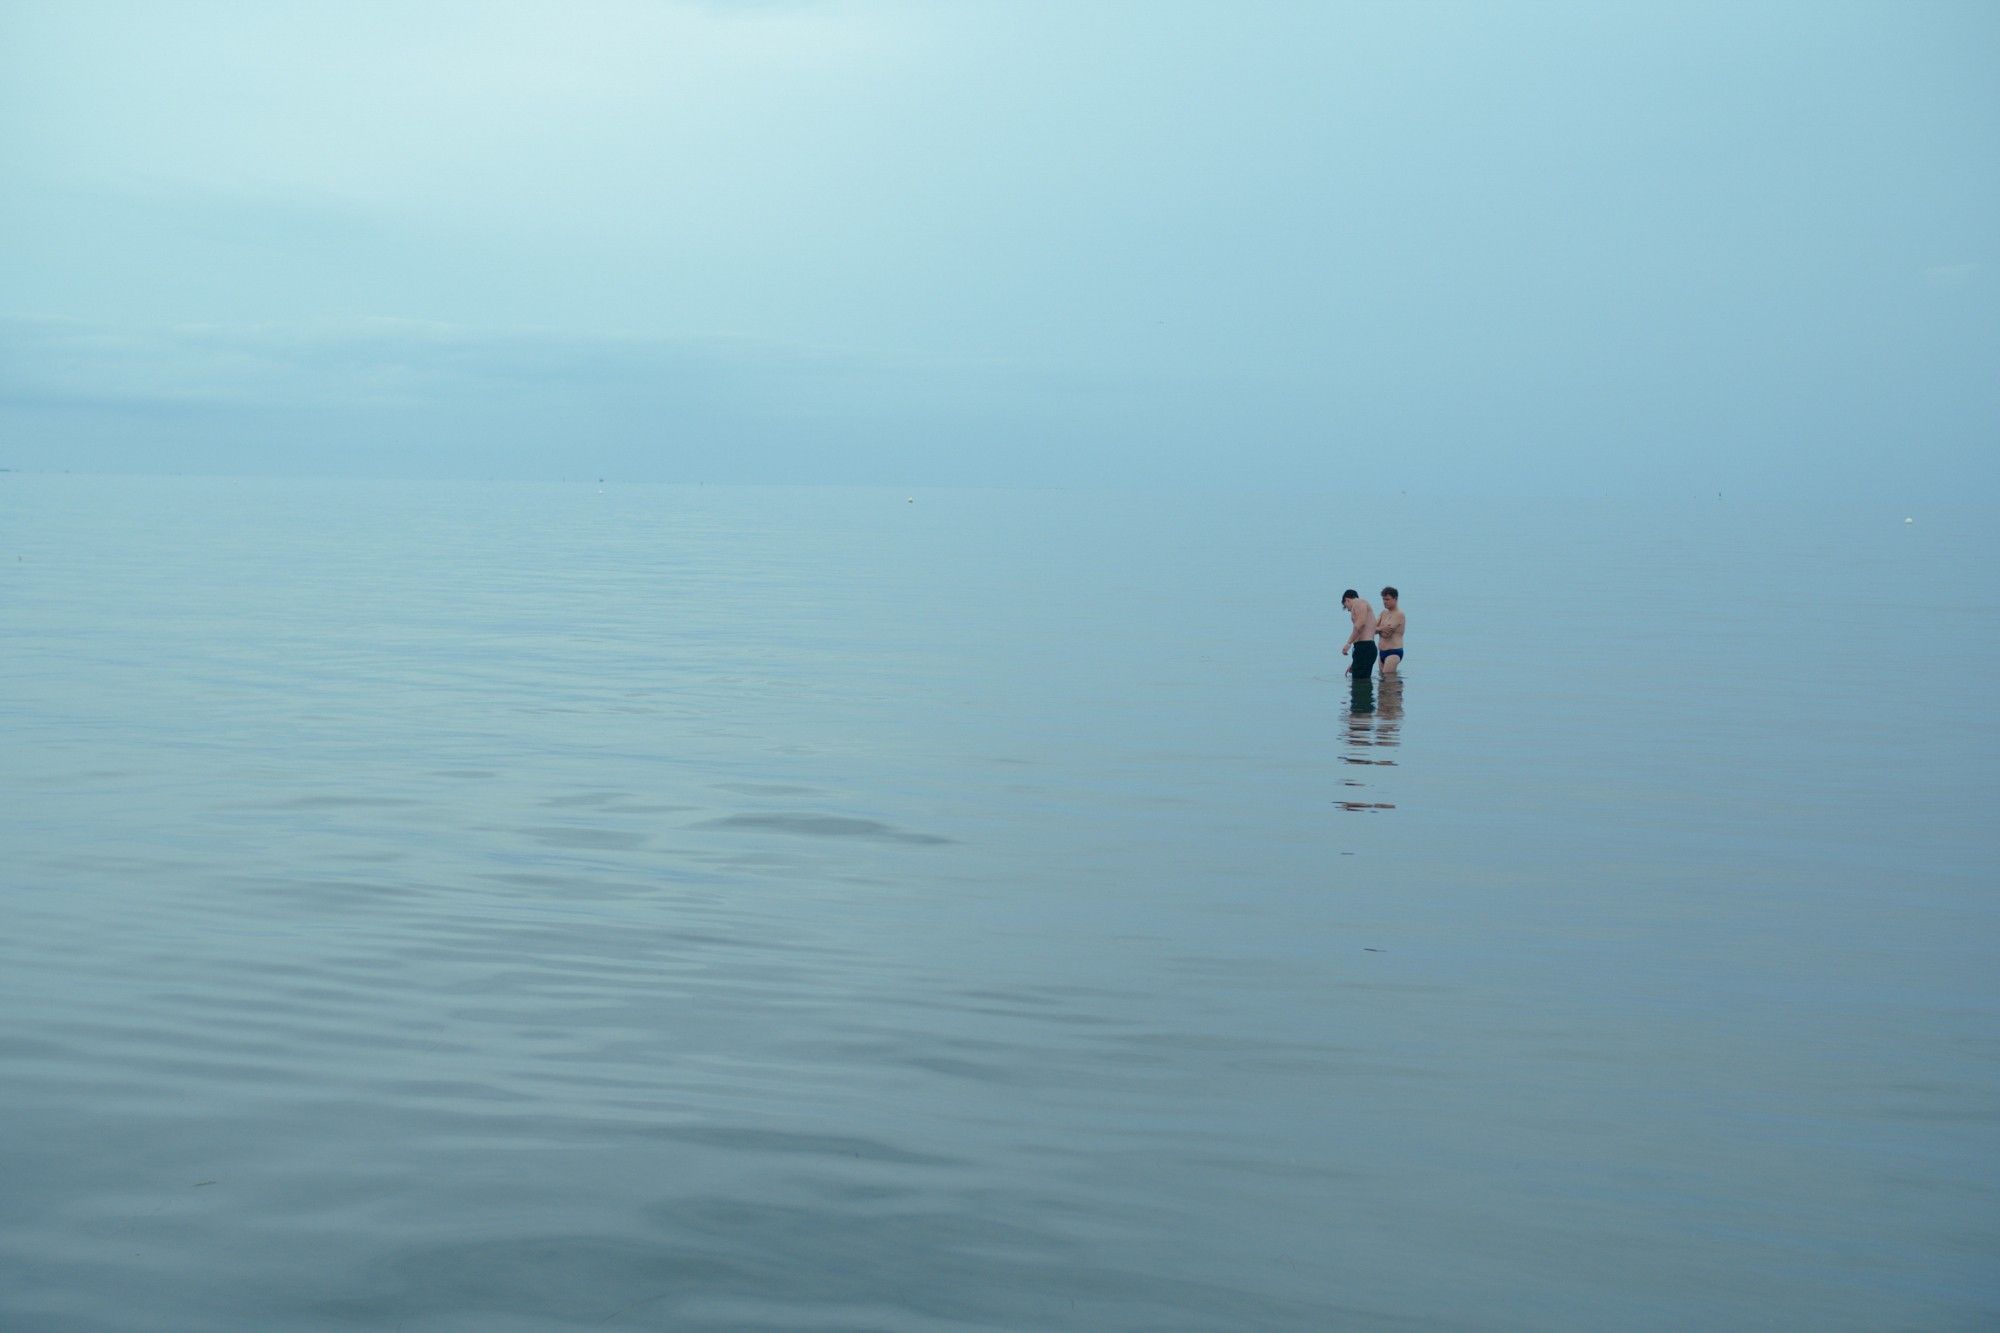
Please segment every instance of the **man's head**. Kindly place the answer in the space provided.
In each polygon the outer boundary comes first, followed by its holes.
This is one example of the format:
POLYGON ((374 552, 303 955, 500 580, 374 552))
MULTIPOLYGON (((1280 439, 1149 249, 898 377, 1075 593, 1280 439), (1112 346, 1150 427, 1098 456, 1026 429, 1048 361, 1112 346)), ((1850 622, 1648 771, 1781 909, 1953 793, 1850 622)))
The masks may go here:
POLYGON ((1392 586, 1385 586, 1381 591, 1381 595, 1386 608, 1393 609, 1397 606, 1399 595, 1397 589, 1392 586))
POLYGON ((1344 607, 1349 602, 1358 598, 1359 595, 1356 590, 1351 588, 1344 591, 1341 598, 1341 603, 1344 607))

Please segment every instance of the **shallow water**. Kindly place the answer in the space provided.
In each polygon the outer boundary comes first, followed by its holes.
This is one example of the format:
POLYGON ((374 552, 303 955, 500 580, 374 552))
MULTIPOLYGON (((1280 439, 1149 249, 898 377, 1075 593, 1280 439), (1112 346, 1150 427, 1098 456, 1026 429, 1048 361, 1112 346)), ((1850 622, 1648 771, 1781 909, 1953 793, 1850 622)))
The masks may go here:
POLYGON ((2000 990, 1989 820, 2000 662, 1995 539, 1975 514, 1755 513, 1724 499, 1660 510, 1315 498, 109 478, 0 476, 0 795, 0 1327, 34 1330, 1097 1329, 1972 1327, 2000 1320, 2000 990), (1340 585, 1401 584, 1412 627, 1405 681, 1353 691, 1340 675, 1340 585))

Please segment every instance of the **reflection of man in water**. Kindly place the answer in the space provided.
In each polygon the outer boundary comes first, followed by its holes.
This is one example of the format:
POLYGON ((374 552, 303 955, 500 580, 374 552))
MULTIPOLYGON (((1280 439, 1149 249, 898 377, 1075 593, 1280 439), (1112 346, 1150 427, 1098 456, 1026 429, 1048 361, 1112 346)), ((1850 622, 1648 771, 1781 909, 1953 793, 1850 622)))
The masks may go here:
POLYGON ((1399 592, 1394 586, 1382 588, 1383 610, 1377 622, 1378 642, 1382 675, 1386 678, 1396 674, 1404 654, 1404 632, 1407 618, 1399 608, 1399 592))
POLYGON ((1346 656, 1352 647, 1352 661, 1347 674, 1364 679, 1371 676, 1376 660, 1376 619, 1373 607, 1351 587, 1342 594, 1342 605, 1349 611, 1353 624, 1352 632, 1340 651, 1346 656))
POLYGON ((1403 716, 1402 695, 1403 683, 1399 677, 1391 673, 1381 680, 1377 712, 1376 744, 1382 746, 1397 746, 1400 742, 1400 727, 1403 716))
MULTIPOLYGON (((1351 693, 1346 715, 1346 744, 1357 753, 1341 755, 1344 764, 1381 768, 1397 766, 1395 759, 1366 757, 1371 753, 1381 753, 1376 747, 1397 746, 1398 721, 1401 716, 1400 699, 1401 681, 1393 679, 1382 682, 1379 713, 1375 681, 1368 675, 1355 675, 1351 682, 1351 693), (1395 708, 1391 709, 1391 694, 1396 695, 1395 708)), ((1344 811, 1370 813, 1395 809, 1394 803, 1359 799, 1339 799, 1333 803, 1344 811)), ((1342 779, 1341 787, 1357 790, 1353 794, 1357 797, 1373 784, 1351 777, 1342 779)))

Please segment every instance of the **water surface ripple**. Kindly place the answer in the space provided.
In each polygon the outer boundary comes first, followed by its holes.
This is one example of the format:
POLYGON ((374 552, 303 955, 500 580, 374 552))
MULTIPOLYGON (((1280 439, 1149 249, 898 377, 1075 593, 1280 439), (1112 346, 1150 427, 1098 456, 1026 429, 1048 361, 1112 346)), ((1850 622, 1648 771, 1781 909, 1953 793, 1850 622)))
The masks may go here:
POLYGON ((0 477, 4 822, 0 840, 0 1328, 69 1331, 731 1329, 1590 1329, 1971 1327, 1999 1320, 2000 1077, 1991 836, 1977 797, 1995 778, 1993 539, 1972 522, 1907 531, 1864 513, 1755 524, 1719 510, 1536 523, 1519 510, 1383 509, 1408 554, 1340 535, 1307 498, 1145 497, 312 482, 0 477), (1919 585, 1953 671, 1888 676, 1855 642, 1847 588, 1919 585), (1412 623, 1405 680, 1357 687, 1340 676, 1339 587, 1397 581, 1412 623), (1522 644, 1520 594, 1554 588, 1588 612, 1557 655, 1522 644), (1754 623, 1713 622, 1746 569, 1763 589, 1754 623))

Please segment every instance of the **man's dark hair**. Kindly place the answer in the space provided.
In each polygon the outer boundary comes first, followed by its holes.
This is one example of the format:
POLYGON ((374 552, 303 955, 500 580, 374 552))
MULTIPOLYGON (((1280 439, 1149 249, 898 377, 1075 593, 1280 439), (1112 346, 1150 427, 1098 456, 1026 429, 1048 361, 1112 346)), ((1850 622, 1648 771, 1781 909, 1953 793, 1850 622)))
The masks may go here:
POLYGON ((1344 591, 1341 600, 1344 601, 1356 598, 1360 595, 1353 589, 1351 588, 1344 591))
POLYGON ((1381 595, 1388 597, 1399 597, 1398 590, 1392 586, 1386 586, 1381 589, 1381 595))

